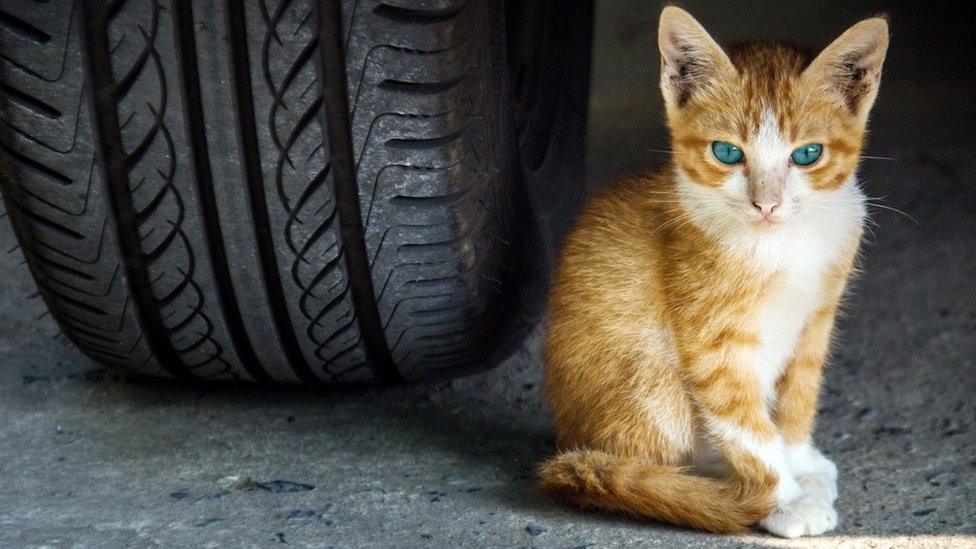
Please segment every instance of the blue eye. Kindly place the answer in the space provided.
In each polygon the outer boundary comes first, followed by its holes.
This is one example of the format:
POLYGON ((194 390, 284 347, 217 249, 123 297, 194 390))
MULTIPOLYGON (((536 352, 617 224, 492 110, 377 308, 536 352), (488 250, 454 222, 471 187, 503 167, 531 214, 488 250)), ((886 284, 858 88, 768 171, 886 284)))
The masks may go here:
POLYGON ((797 148, 791 153, 791 158, 794 164, 801 166, 807 166, 812 164, 820 158, 823 150, 823 145, 819 144, 808 144, 797 148))
POLYGON ((744 155, 741 149, 727 142, 721 141, 713 141, 711 144, 711 148, 714 155, 719 161, 725 164, 730 165, 736 164, 742 161, 744 155))

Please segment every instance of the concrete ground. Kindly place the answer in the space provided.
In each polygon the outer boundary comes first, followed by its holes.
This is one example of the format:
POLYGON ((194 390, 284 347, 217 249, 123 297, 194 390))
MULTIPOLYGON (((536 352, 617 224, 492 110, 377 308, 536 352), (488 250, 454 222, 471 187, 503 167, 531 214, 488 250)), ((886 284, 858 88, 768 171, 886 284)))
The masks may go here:
MULTIPOLYGON (((861 16, 883 9, 892 11, 895 32, 868 153, 897 160, 865 160, 862 171, 867 192, 915 219, 879 208, 864 255, 863 270, 842 320, 816 438, 840 468, 840 528, 826 537, 786 542, 758 533, 736 537, 711 536, 612 515, 585 513, 550 502, 532 490, 532 468, 554 448, 548 414, 541 398, 537 335, 526 342, 522 352, 491 372, 449 382, 370 390, 322 390, 190 385, 127 378, 101 369, 66 344, 36 298, 6 222, 0 222, 0 246, 13 252, 0 256, 0 484, 0 546, 397 546, 500 546, 593 547, 647 545, 670 547, 723 546, 976 547, 976 180, 974 74, 971 48, 970 24, 909 3, 853 5, 824 12, 813 2, 792 3, 780 11, 760 2, 719 5, 684 2, 720 40, 748 36, 790 38, 822 45, 861 16)), ((656 89, 655 3, 609 0, 599 5, 589 161, 591 181, 661 163, 663 157, 649 150, 665 148, 656 89)))

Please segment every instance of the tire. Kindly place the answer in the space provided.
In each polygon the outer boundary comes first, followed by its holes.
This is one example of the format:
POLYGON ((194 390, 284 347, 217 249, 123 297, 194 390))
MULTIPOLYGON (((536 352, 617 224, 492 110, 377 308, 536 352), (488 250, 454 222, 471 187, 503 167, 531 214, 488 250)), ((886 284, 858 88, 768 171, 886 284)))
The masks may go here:
POLYGON ((531 266, 518 285, 522 307, 532 318, 537 318, 543 307, 550 275, 564 237, 583 202, 586 169, 584 159, 594 6, 592 1, 578 0, 568 4, 560 0, 508 0, 506 7, 509 63, 513 92, 519 176, 524 192, 526 230, 522 248, 528 252, 522 263, 531 266))
POLYGON ((486 367, 524 323, 516 285, 526 207, 517 172, 515 133, 509 89, 503 6, 485 0, 418 2, 400 0, 236 2, 211 0, 3 1, 0 12, 0 180, 13 227, 45 302, 65 333, 84 353, 101 363, 133 373, 186 378, 318 383, 391 382, 460 374, 486 367))

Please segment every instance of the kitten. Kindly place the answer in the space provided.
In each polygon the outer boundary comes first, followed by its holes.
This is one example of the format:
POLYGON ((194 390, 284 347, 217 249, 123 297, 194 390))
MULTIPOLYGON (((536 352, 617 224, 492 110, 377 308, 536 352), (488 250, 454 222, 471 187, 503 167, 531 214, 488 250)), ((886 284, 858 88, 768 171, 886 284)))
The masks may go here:
POLYGON ((589 201, 567 241, 555 278, 546 345, 547 389, 554 412, 560 454, 541 465, 539 486, 552 496, 585 507, 618 511, 715 532, 736 532, 756 523, 773 534, 788 537, 820 534, 835 527, 836 467, 814 447, 811 438, 823 368, 839 303, 856 257, 864 223, 865 203, 855 178, 869 111, 876 96, 889 37, 885 18, 871 18, 854 25, 816 57, 790 45, 750 43, 721 48, 692 16, 677 7, 665 7, 660 19, 661 81, 674 155, 666 172, 619 182, 589 201))

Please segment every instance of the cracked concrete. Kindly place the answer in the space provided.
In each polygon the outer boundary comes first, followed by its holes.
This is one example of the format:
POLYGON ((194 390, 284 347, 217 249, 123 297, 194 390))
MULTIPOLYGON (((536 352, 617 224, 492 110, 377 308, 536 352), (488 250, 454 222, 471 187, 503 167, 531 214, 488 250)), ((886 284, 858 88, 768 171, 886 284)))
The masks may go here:
MULTIPOLYGON (((840 528, 824 538, 785 541, 758 534, 724 538, 603 514, 582 512, 552 503, 532 490, 532 468, 553 446, 548 413, 541 399, 537 335, 526 342, 523 351, 493 371, 458 380, 405 387, 350 390, 189 385, 125 377, 103 370, 66 344, 43 309, 16 251, 0 258, 0 454, 0 546, 341 546, 532 546, 553 547, 645 545, 672 547, 723 546, 976 547, 976 160, 972 152, 976 85, 971 52, 972 28, 912 3, 874 3, 818 11, 814 2, 791 3, 781 11, 759 2, 716 5, 688 1, 683 4, 721 39, 761 35, 824 44, 859 17, 886 8, 893 16, 893 39, 868 154, 897 160, 865 160, 862 172, 867 191, 915 220, 880 208, 864 254, 863 269, 841 323, 816 438, 840 468, 840 528)), ((590 181, 661 163, 662 156, 649 150, 665 148, 657 96, 654 36, 657 4, 606 0, 598 11, 589 167, 590 181)), ((0 228, 2 250, 15 248, 5 221, 0 228)))

